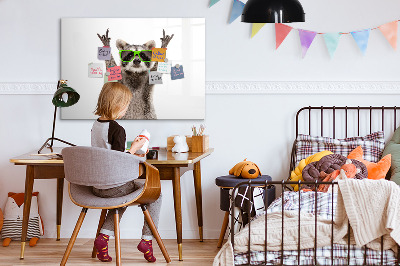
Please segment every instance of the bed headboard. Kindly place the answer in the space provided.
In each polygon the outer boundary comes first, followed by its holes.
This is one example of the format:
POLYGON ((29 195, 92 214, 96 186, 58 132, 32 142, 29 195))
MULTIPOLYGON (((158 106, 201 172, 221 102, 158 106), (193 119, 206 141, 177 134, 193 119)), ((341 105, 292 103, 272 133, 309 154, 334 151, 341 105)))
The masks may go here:
MULTIPOLYGON (((395 106, 389 107, 383 106, 379 107, 373 106, 366 107, 356 106, 331 106, 327 107, 321 106, 318 107, 312 106, 300 108, 296 115, 296 137, 300 134, 305 134, 317 136, 323 136, 337 138, 342 138, 366 135, 379 130, 383 131, 386 139, 390 138, 392 134, 398 125, 397 118, 397 113, 400 108, 395 106)), ((296 167, 295 162, 295 144, 294 142, 291 157, 290 172, 296 167)))
MULTIPOLYGON (((318 107, 307 106, 309 107, 304 107, 299 110, 296 115, 296 138, 300 133, 312 135, 310 134, 316 135, 316 133, 312 132, 312 125, 319 123, 319 136, 324 136, 324 130, 329 122, 332 126, 332 137, 335 138, 337 137, 342 138, 348 137, 349 128, 356 126, 357 130, 357 136, 360 136, 360 129, 364 126, 368 126, 370 134, 375 130, 381 130, 386 133, 390 133, 393 132, 397 125, 397 112, 400 108, 395 106, 391 107, 375 107, 371 106, 367 107, 348 107, 350 106, 338 107, 335 106, 327 107, 322 106, 318 107), (385 131, 385 125, 388 121, 392 121, 393 127, 391 131, 385 131), (308 125, 308 132, 301 131, 301 123, 304 122, 308 125), (320 121, 315 121, 312 123, 313 113, 319 113, 320 121), (344 128, 344 135, 336 136, 337 126, 343 130, 344 128), (380 128, 374 128, 374 124, 379 124, 380 128), (308 121, 303 115, 308 115, 308 121), (365 117, 369 117, 368 121, 364 120, 365 117), (329 115, 331 119, 326 119, 329 115), (354 122, 358 122, 355 126, 354 122), (337 118, 340 114, 339 120, 337 118), (344 118, 344 120, 340 119, 340 118, 344 118)), ((326 136, 327 131, 325 131, 326 136)))

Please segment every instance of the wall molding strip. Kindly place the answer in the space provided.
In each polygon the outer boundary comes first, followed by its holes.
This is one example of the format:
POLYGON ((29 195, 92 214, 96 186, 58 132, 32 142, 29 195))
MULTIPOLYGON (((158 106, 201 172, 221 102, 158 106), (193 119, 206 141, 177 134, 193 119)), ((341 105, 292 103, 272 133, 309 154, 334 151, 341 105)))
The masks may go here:
MULTIPOLYGON (((206 94, 293 94, 400 94, 400 81, 326 81, 322 82, 316 81, 260 81, 256 82, 252 81, 247 82, 243 81, 208 81, 206 84, 206 94)), ((56 87, 56 83, 39 83, 0 83, 0 94, 53 94, 56 87)))
POLYGON ((57 85, 56 81, 55 83, 0 83, 0 94, 50 94, 54 94, 57 85))
POLYGON ((360 82, 356 81, 326 81, 322 82, 310 81, 283 81, 261 82, 224 82, 219 81, 215 82, 206 82, 206 93, 209 94, 400 94, 400 82, 374 81, 368 82, 364 81, 360 82))

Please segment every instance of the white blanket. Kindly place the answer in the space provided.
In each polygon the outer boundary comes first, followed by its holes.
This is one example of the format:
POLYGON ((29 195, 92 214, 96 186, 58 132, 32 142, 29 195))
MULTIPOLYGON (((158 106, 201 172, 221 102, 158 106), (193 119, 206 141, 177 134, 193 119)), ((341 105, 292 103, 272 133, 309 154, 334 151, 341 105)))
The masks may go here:
POLYGON ((384 249, 393 249, 395 252, 396 243, 400 243, 400 187, 394 182, 383 179, 379 180, 363 179, 365 180, 346 179, 338 181, 339 187, 335 220, 335 226, 337 229, 346 228, 349 220, 356 245, 360 246, 367 245, 370 249, 380 250, 380 237, 384 235, 384 249))

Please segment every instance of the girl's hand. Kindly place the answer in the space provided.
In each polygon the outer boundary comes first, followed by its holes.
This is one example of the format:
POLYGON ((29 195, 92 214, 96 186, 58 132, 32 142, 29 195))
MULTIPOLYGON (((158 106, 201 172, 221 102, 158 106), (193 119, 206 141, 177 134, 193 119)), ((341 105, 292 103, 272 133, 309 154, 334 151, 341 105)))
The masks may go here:
POLYGON ((133 154, 139 157, 146 157, 147 153, 148 155, 149 150, 148 148, 145 154, 135 154, 137 153, 133 154))
POLYGON ((129 150, 129 151, 131 154, 135 154, 145 143, 147 140, 144 138, 142 138, 136 137, 134 141, 132 142, 131 147, 129 150))

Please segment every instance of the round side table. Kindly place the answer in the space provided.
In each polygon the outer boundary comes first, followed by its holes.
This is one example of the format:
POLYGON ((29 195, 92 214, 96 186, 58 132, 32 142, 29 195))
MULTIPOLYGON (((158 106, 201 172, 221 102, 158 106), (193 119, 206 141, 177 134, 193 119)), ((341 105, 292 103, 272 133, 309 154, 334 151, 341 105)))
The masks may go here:
MULTIPOLYGON (((240 183, 248 181, 251 179, 247 179, 230 175, 226 176, 221 176, 216 178, 215 181, 216 185, 220 187, 220 209, 225 212, 224 220, 223 221, 219 239, 217 246, 219 248, 221 247, 223 242, 226 231, 228 225, 230 212, 230 190, 240 183)), ((267 206, 274 201, 275 197, 275 187, 271 186, 268 190, 267 206)), ((250 181, 261 181, 265 182, 266 180, 273 181, 271 177, 267 175, 262 175, 250 181)))

